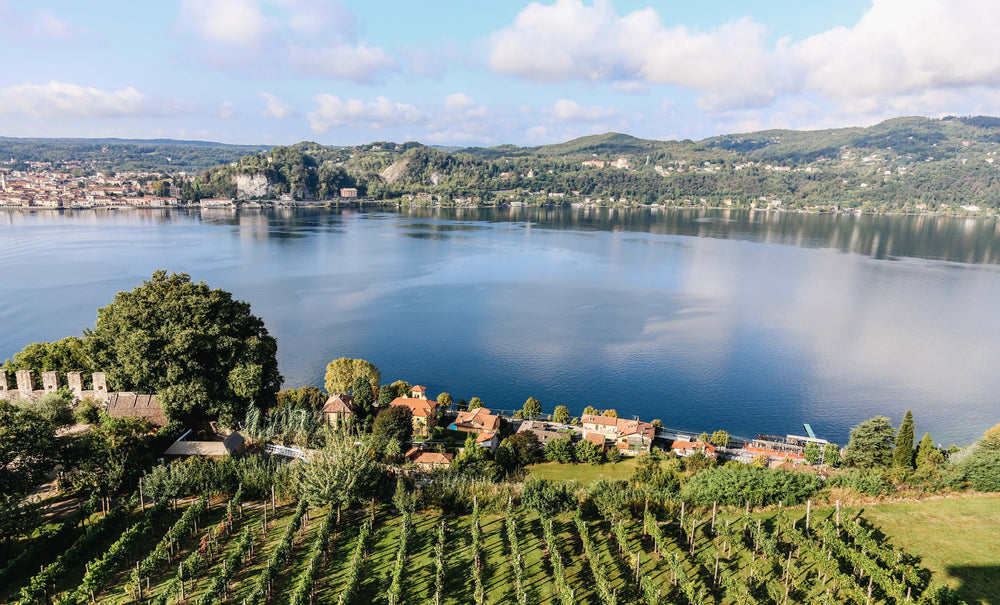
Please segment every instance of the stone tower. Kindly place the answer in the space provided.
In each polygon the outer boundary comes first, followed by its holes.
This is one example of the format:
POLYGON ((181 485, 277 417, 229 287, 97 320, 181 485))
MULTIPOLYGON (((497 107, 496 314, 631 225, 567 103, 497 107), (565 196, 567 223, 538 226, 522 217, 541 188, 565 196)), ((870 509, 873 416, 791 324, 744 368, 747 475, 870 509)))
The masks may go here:
POLYGON ((0 369, 0 392, 4 392, 8 391, 10 386, 8 381, 9 379, 8 374, 6 370, 0 369))
POLYGON ((94 372, 92 377, 94 396, 101 401, 106 401, 108 397, 108 392, 105 372, 94 372))

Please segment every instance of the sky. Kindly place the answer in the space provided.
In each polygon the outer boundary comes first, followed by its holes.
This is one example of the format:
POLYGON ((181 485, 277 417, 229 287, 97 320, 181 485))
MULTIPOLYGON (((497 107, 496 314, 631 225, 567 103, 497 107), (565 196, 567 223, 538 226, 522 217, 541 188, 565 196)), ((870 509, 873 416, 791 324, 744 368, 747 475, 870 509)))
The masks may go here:
POLYGON ((995 43, 1000 27, 1000 0, 683 1, 567 0, 470 2, 453 0, 216 0, 98 1, 0 0, 0 137, 104 137, 193 139, 245 144, 291 144, 305 139, 334 146, 389 140, 453 146, 554 143, 585 135, 614 131, 652 139, 693 139, 773 128, 812 129, 868 125, 900 115, 1000 115, 1000 54, 995 43))

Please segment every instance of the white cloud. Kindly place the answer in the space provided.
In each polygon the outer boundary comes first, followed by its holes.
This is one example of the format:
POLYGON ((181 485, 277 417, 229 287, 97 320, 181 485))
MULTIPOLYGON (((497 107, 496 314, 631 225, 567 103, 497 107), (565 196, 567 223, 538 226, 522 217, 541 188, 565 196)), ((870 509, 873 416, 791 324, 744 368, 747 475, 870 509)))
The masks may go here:
POLYGON ((20 39, 34 39, 40 37, 53 39, 70 38, 78 34, 77 28, 66 20, 58 17, 46 10, 39 10, 29 13, 20 11, 7 1, 0 1, 0 30, 5 36, 20 39))
POLYGON ((783 50, 803 87, 834 99, 906 94, 933 89, 1000 84, 1000 55, 995 50, 996 33, 1000 30, 1000 15, 995 2, 988 0, 875 0, 870 9, 853 28, 838 27, 808 38, 783 50))
POLYGON ((21 84, 0 88, 0 115, 26 115, 37 119, 63 117, 94 117, 155 116, 173 115, 191 110, 176 102, 157 102, 150 99, 132 87, 109 91, 67 83, 52 81, 45 85, 21 84))
POLYGON ((224 101, 219 108, 218 114, 220 118, 224 119, 229 119, 235 116, 236 112, 235 107, 233 103, 229 101, 224 101))
POLYGON ((321 94, 314 97, 320 107, 307 115, 312 130, 317 133, 323 133, 335 127, 356 126, 378 129, 405 124, 423 122, 426 118, 425 114, 412 105, 394 102, 382 96, 377 97, 374 101, 366 102, 356 99, 348 99, 344 101, 334 95, 321 94))
POLYGON ((266 109, 259 114, 264 117, 279 119, 283 119, 292 115, 294 112, 290 106, 282 101, 275 95, 268 93, 259 93, 258 95, 266 101, 266 109))
POLYGON ((608 119, 614 116, 616 112, 612 109, 599 106, 584 107, 571 100, 565 99, 560 99, 555 102, 552 109, 554 115, 557 120, 567 122, 596 122, 608 119))
POLYGON ((768 77, 768 57, 765 48, 766 28, 748 18, 725 24, 706 33, 684 27, 665 27, 655 9, 645 8, 620 17, 608 0, 596 0, 591 7, 579 0, 558 0, 552 5, 531 4, 519 13, 511 26, 494 34, 489 62, 495 71, 542 82, 553 82, 574 79, 616 82, 642 82, 689 87, 706 92, 706 106, 757 104, 768 102, 773 96, 768 77))
POLYGON ((532 3, 523 9, 509 26, 493 34, 488 58, 494 71, 540 82, 576 80, 605 82, 618 91, 641 90, 644 85, 679 86, 699 92, 698 108, 713 114, 734 110, 769 106, 782 97, 817 94, 845 110, 872 115, 894 107, 902 110, 938 107, 950 91, 1000 87, 1000 53, 995 52, 994 40, 1000 28, 1000 15, 995 0, 875 0, 856 25, 831 29, 796 42, 784 39, 769 47, 766 27, 746 17, 706 30, 665 24, 654 7, 619 15, 608 0, 596 0, 589 6, 581 0, 556 0, 551 4, 532 3))
POLYGON ((182 0, 178 16, 179 29, 193 33, 195 58, 220 68, 281 73, 290 67, 305 75, 324 76, 364 83, 374 83, 386 74, 399 70, 397 60, 385 49, 358 40, 354 18, 341 2, 314 0, 182 0))
POLYGON ((385 74, 397 70, 398 66, 394 58, 382 48, 368 46, 365 42, 357 45, 341 44, 324 48, 293 46, 288 49, 289 62, 303 73, 328 76, 350 80, 360 83, 368 83, 376 81, 385 74))
POLYGON ((267 20, 260 5, 255 0, 182 0, 180 7, 184 23, 194 29, 200 36, 212 42, 249 48, 258 46, 268 27, 267 20))

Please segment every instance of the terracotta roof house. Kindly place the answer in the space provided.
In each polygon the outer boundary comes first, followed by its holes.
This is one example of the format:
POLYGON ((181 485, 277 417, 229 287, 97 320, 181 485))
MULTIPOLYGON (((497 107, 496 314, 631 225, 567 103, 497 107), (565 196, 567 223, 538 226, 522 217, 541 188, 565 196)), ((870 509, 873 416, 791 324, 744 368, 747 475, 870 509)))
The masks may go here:
POLYGON ((492 431, 488 432, 484 432, 477 434, 476 441, 479 446, 490 449, 491 452, 495 452, 499 444, 499 437, 497 431, 492 431))
POLYGON ((432 450, 424 448, 414 447, 406 452, 405 457, 410 461, 418 466, 428 469, 446 467, 450 465, 454 455, 449 453, 442 453, 432 450))
POLYGON ((580 418, 583 425, 585 439, 594 434, 599 434, 611 439, 620 450, 629 453, 637 453, 648 452, 656 435, 656 430, 651 423, 635 420, 593 415, 585 415, 580 418))
POLYGON ((435 424, 435 418, 437 413, 438 405, 435 401, 419 398, 410 398, 398 397, 392 401, 390 405, 407 407, 411 410, 413 417, 412 421, 413 423, 414 434, 419 434, 426 435, 435 424))
POLYGON ((701 451, 706 457, 714 459, 718 457, 714 444, 698 441, 693 441, 675 440, 671 446, 671 449, 680 456, 688 456, 701 451))
POLYGON ((331 427, 336 428, 348 417, 355 415, 355 407, 353 395, 334 395, 328 399, 321 411, 324 419, 331 427))
POLYGON ((426 395, 427 387, 420 385, 415 385, 411 387, 411 397, 416 398, 426 399, 426 395))
POLYGON ((591 442, 600 447, 603 451, 607 449, 606 444, 607 439, 605 435, 599 432, 593 431, 585 435, 584 439, 591 442))
POLYGON ((585 431, 597 431, 609 434, 617 434, 618 418, 586 414, 581 417, 581 422, 585 431))
POLYGON ((490 409, 484 407, 480 407, 470 411, 459 412, 455 423, 450 427, 457 430, 479 434, 498 431, 500 427, 500 417, 492 414, 490 409))
POLYGON ((159 404, 156 395, 140 394, 129 392, 113 392, 108 395, 106 411, 110 417, 133 417, 143 419, 156 426, 165 426, 168 421, 162 408, 159 404))

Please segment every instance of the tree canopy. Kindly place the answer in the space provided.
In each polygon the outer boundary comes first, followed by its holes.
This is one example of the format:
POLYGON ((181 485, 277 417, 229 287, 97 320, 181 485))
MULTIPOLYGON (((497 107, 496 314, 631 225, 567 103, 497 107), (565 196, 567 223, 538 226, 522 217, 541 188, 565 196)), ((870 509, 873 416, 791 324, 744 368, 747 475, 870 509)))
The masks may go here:
POLYGON ((890 424, 889 419, 883 416, 877 416, 853 427, 850 433, 850 439, 844 454, 844 463, 848 465, 866 469, 888 466, 892 462, 893 444, 895 436, 895 431, 890 424))
POLYGON ((188 274, 158 270, 149 280, 129 292, 119 292, 111 303, 99 310, 95 329, 86 334, 87 349, 96 366, 105 370, 110 384, 118 389, 157 393, 168 417, 172 419, 195 419, 218 418, 228 423, 244 417, 247 408, 253 405, 265 409, 272 404, 282 381, 276 358, 277 342, 269 334, 262 320, 251 313, 249 303, 234 300, 229 292, 210 288, 203 282, 193 283, 188 274))
POLYGON ((325 388, 330 395, 346 394, 351 392, 356 377, 363 377, 367 379, 373 392, 378 389, 381 381, 381 373, 375 365, 363 359, 352 359, 344 357, 331 361, 327 366, 325 376, 325 388))

